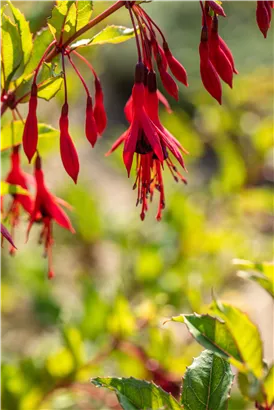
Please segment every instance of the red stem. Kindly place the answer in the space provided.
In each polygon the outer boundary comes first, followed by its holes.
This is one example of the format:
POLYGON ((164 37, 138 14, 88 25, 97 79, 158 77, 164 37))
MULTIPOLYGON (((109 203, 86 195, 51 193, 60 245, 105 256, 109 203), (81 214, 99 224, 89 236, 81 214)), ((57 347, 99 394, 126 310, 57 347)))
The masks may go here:
POLYGON ((88 88, 82 76, 77 68, 73 62, 69 54, 68 53, 68 57, 69 61, 74 69, 76 73, 80 79, 84 87, 88 97, 90 97, 90 93, 88 88))
POLYGON ((40 68, 46 58, 47 55, 51 47, 55 44, 56 44, 56 40, 53 40, 48 46, 45 51, 37 66, 35 70, 35 72, 33 80, 33 84, 36 84, 36 81, 38 74, 40 68))

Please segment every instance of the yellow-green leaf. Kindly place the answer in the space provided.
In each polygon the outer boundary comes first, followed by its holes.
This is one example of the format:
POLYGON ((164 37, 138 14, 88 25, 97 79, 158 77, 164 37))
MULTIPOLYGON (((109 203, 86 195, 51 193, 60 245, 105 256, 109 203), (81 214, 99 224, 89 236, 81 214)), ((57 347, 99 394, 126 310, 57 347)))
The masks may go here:
POLYGON ((14 74, 20 65, 23 58, 23 52, 22 52, 20 35, 18 31, 17 26, 10 20, 11 19, 4 14, 2 16, 2 25, 1 29, 2 39, 1 55, 2 77, 2 87, 6 90, 8 90, 9 84, 14 74))
POLYGON ((52 34, 56 39, 59 42, 61 34, 65 25, 66 20, 70 7, 70 6, 75 3, 71 1, 59 0, 54 7, 52 11, 52 15, 48 20, 48 26, 52 33, 52 34))
POLYGON ((83 39, 76 42, 71 45, 71 48, 75 48, 92 45, 107 44, 117 44, 128 40, 134 37, 134 29, 121 26, 113 25, 109 25, 100 32, 90 39, 83 39))
POLYGON ((4 181, 1 181, 1 195, 11 194, 12 195, 16 194, 29 195, 29 192, 25 189, 18 185, 16 185, 10 184, 4 181))
POLYGON ((261 338, 257 327, 244 312, 233 306, 226 303, 222 303, 214 301, 212 305, 211 310, 218 316, 225 321, 226 325, 236 344, 247 369, 253 372, 257 378, 261 378, 263 374, 263 351, 261 338))
MULTIPOLYGON (((22 141, 22 137, 24 128, 24 124, 20 121, 8 122, 2 129, 1 132, 1 151, 8 149, 14 145, 19 145, 22 141)), ((40 123, 38 125, 38 131, 39 137, 47 138, 52 137, 56 137, 60 134, 58 130, 46 124, 40 123)))
POLYGON ((268 373, 265 378, 263 384, 263 389, 266 396, 268 407, 271 408, 274 406, 274 365, 272 365, 268 372, 268 373))

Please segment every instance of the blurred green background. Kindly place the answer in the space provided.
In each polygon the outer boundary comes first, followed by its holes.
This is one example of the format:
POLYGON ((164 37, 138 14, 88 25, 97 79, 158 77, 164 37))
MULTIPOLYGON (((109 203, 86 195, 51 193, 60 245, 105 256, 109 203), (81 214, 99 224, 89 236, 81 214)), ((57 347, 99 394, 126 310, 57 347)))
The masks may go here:
MULTIPOLYGON (((119 409, 115 397, 90 385, 89 379, 94 376, 130 376, 152 380, 178 395, 181 378, 186 368, 202 349, 190 336, 183 326, 173 323, 162 325, 166 318, 181 313, 206 311, 213 290, 221 299, 230 301, 247 312, 259 327, 264 343, 266 361, 271 361, 273 321, 271 298, 255 284, 247 283, 237 277, 232 259, 268 260, 272 258, 273 207, 273 37, 263 38, 256 25, 255 14, 256 2, 230 2, 223 4, 228 18, 219 20, 220 32, 232 51, 240 74, 235 78, 233 91, 223 84, 223 105, 219 106, 205 91, 200 80, 198 50, 201 17, 199 2, 156 2, 143 6, 166 34, 172 52, 184 64, 189 76, 189 89, 180 85, 180 102, 169 101, 174 111, 170 116, 161 107, 161 120, 191 154, 186 158, 188 185, 176 184, 167 171, 165 172, 166 206, 162 222, 155 221, 157 201, 151 205, 145 221, 141 222, 135 204, 134 177, 128 180, 121 158, 121 149, 108 158, 103 155, 127 126, 123 113, 123 107, 131 92, 136 56, 134 39, 119 45, 94 46, 80 52, 91 61, 102 81, 108 118, 108 128, 93 150, 84 137, 85 96, 81 84, 68 66, 70 119, 70 129, 79 153, 81 166, 78 186, 73 185, 62 167, 57 140, 44 140, 42 150, 47 185, 53 192, 73 205, 75 211, 69 214, 77 232, 74 236, 55 225, 54 267, 56 277, 52 282, 46 279, 47 263, 42 257, 43 249, 38 245, 39 227, 33 227, 29 242, 25 244, 27 219, 24 215, 15 240, 19 250, 14 258, 9 257, 6 245, 2 256, 2 410, 46 410, 119 409)), ((13 2, 26 15, 34 33, 46 24, 53 2, 13 2)), ((39 100, 38 119, 57 127, 63 96, 62 91, 49 103, 39 100)), ((229 410, 253 409, 254 405, 244 402, 234 386, 229 410)), ((107 23, 130 25, 129 17, 125 9, 108 18, 107 23)), ((9 169, 8 152, 2 154, 2 176, 9 169)), ((110 3, 94 2, 94 16, 105 9, 110 3)), ((88 83, 92 86, 92 76, 80 62, 79 67, 88 83)), ((92 36, 105 26, 105 22, 90 31, 92 36)), ((28 107, 24 103, 20 109, 25 116, 28 107)), ((31 173, 31 167, 24 161, 24 169, 31 173)))

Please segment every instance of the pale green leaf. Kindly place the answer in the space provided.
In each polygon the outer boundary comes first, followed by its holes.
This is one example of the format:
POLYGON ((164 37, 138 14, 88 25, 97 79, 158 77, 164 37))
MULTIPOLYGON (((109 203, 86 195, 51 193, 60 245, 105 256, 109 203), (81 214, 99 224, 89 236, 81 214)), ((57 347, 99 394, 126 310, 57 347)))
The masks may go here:
POLYGON ((115 392, 120 404, 124 410, 149 410, 181 410, 182 408, 175 398, 154 384, 149 382, 132 378, 110 378, 112 377, 104 378, 97 377, 90 381, 97 387, 104 387, 115 392))
MULTIPOLYGON (((1 131, 1 151, 6 150, 14 145, 19 145, 22 141, 23 132, 24 128, 24 124, 20 121, 15 121, 6 124, 1 131)), ((60 134, 58 130, 46 124, 40 123, 38 125, 38 133, 39 137, 47 138, 51 137, 56 137, 60 134)))
POLYGON ((217 318, 207 315, 199 315, 195 313, 193 314, 189 314, 172 317, 171 321, 185 323, 192 336, 204 347, 210 350, 226 359, 230 359, 231 363, 240 368, 242 368, 243 362, 240 352, 235 341, 225 323, 217 318))
POLYGON ((8 3, 11 9, 15 23, 16 23, 20 35, 22 54, 23 52, 23 57, 19 68, 16 73, 17 77, 22 74, 26 65, 30 58, 33 46, 32 36, 29 25, 29 22, 27 22, 24 15, 9 1, 8 3))
POLYGON ((273 262, 254 263, 248 260, 234 259, 233 263, 242 269, 238 272, 238 276, 243 277, 241 278, 249 279, 257 283, 262 287, 274 298, 274 266, 273 262))
POLYGON ((226 410, 228 406, 228 400, 233 380, 233 376, 229 362, 208 350, 204 350, 198 358, 195 358, 191 366, 188 367, 184 376, 181 400, 185 410, 226 410))
POLYGON ((244 373, 240 372, 239 372, 237 377, 238 385, 242 395, 247 399, 252 401, 256 401, 262 403, 264 400, 261 381, 256 378, 253 373, 249 372, 244 373))
POLYGON ((11 80, 17 69, 18 69, 23 58, 23 52, 22 52, 20 35, 18 31, 17 26, 10 20, 11 19, 4 14, 2 16, 2 26, 1 30, 2 38, 1 57, 2 75, 2 85, 5 90, 8 90, 9 84, 11 80))
POLYGON ((237 308, 226 303, 222 303, 214 301, 211 308, 214 313, 222 319, 224 320, 226 325, 236 344, 247 369, 253 372, 256 377, 258 378, 262 377, 263 371, 263 351, 261 338, 257 327, 249 318, 246 314, 237 308))
POLYGON ((71 1, 59 0, 54 7, 52 11, 52 16, 48 19, 47 23, 50 30, 57 41, 58 43, 60 39, 60 36, 64 28, 66 20, 69 10, 70 6, 75 3, 71 1))
POLYGON ((80 30, 83 27, 89 22, 93 9, 93 1, 77 1, 76 6, 77 8, 76 13, 77 11, 76 22, 76 31, 80 30))
POLYGON ((18 194, 25 195, 29 195, 29 192, 25 189, 18 185, 16 185, 10 184, 4 181, 1 181, 1 195, 12 194, 10 195, 18 194))
POLYGON ((83 39, 76 42, 71 45, 71 48, 75 48, 80 47, 91 45, 107 44, 117 44, 128 40, 134 37, 134 29, 121 26, 113 25, 109 25, 96 35, 90 39, 83 39))

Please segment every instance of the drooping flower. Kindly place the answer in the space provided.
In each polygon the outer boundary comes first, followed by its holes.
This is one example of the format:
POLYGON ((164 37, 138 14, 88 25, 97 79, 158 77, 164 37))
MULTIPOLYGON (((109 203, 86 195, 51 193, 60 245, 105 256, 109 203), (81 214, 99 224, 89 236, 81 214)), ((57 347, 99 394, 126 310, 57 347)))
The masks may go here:
POLYGON ((86 137, 93 147, 94 147, 95 144, 97 140, 97 134, 98 136, 96 122, 94 116, 92 102, 91 96, 87 96, 86 111, 86 118, 85 129, 86 137))
POLYGON ((60 130, 60 148, 61 156, 64 167, 68 174, 73 180, 76 184, 77 180, 79 171, 79 161, 77 152, 69 133, 68 107, 68 103, 65 103, 62 108, 61 115, 59 122, 60 130))
POLYGON ((265 39, 267 37, 267 33, 269 28, 270 28, 271 18, 272 16, 271 9, 273 6, 273 2, 269 1, 264 1, 259 0, 257 3, 256 16, 257 24, 265 39))
POLYGON ((99 135, 102 135, 106 127, 107 123, 107 118, 104 106, 104 99, 102 87, 98 77, 96 75, 95 80, 95 100, 94 113, 94 117, 99 135))
POLYGON ((27 231, 27 238, 34 222, 42 222, 43 226, 40 236, 39 242, 44 243, 45 251, 45 255, 48 259, 48 278, 51 279, 54 275, 52 267, 52 252, 53 238, 52 221, 56 221, 59 225, 73 233, 76 233, 68 217, 58 204, 59 203, 64 205, 67 203, 52 195, 45 186, 44 177, 41 165, 41 159, 38 154, 35 163, 35 172, 34 172, 36 183, 36 194, 34 207, 30 217, 29 225, 27 231))
POLYGON ((24 151, 30 163, 36 151, 38 140, 38 125, 36 113, 37 107, 37 86, 34 82, 31 89, 31 94, 29 102, 29 110, 25 124, 23 136, 23 145, 24 151))
MULTIPOLYGON (((20 145, 14 146, 11 155, 11 168, 5 180, 7 183, 21 187, 26 191, 24 194, 12 194, 13 199, 7 214, 7 216, 10 220, 11 228, 11 236, 14 237, 14 228, 18 225, 20 216, 21 206, 27 214, 31 214, 34 205, 32 197, 27 193, 28 189, 28 185, 31 178, 31 176, 27 174, 21 169, 20 162, 20 157, 19 153, 20 145)), ((15 251, 14 247, 11 247, 10 251, 11 255, 15 251)))
POLYGON ((163 42, 163 47, 168 65, 171 71, 175 78, 186 86, 188 86, 187 78, 187 74, 185 69, 183 66, 172 54, 167 43, 168 42, 163 42))
MULTIPOLYGON (((162 211, 165 207, 165 197, 162 173, 164 167, 164 163, 166 163, 176 181, 180 179, 184 182, 186 182, 185 178, 180 174, 170 158, 168 151, 172 153, 184 169, 184 164, 181 151, 186 152, 181 145, 161 124, 158 114, 158 109, 159 99, 157 93, 156 76, 154 71, 149 71, 147 75, 146 88, 143 83, 135 82, 132 94, 132 120, 129 129, 118 138, 107 155, 113 152, 118 146, 124 142, 124 161, 129 175, 134 155, 136 153, 136 179, 133 188, 137 190, 137 201, 136 205, 141 205, 141 211, 140 216, 143 221, 148 210, 148 202, 152 201, 155 190, 159 191, 159 204, 156 219, 161 221, 162 211), (146 122, 151 125, 154 134, 151 134, 151 129, 147 128, 146 122), (140 119, 143 115, 146 119, 143 123, 140 119)), ((139 63, 136 68, 136 76, 138 79, 141 65, 139 63)))

